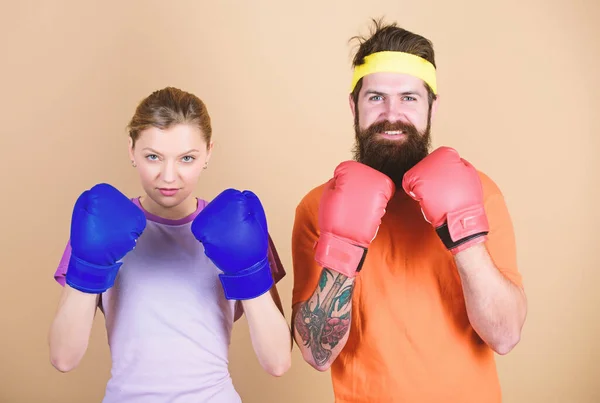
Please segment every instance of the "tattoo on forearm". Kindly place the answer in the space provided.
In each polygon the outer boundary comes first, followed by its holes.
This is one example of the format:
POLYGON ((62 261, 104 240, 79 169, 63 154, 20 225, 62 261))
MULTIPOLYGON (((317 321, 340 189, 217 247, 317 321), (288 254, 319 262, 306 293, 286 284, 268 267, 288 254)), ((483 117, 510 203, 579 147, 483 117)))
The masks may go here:
POLYGON ((331 355, 331 351, 339 342, 349 330, 350 322, 350 316, 351 300, 354 283, 344 286, 348 278, 338 273, 323 269, 319 282, 319 288, 321 292, 330 284, 330 288, 321 302, 318 294, 313 308, 311 309, 309 300, 302 305, 295 318, 295 328, 302 339, 304 346, 310 347, 315 363, 321 365, 325 364, 331 355))

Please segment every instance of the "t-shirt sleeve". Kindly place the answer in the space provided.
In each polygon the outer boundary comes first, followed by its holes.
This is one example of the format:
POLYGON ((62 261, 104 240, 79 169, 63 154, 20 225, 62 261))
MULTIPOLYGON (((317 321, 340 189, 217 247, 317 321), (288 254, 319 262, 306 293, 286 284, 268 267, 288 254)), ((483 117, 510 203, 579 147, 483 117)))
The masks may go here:
POLYGON ((273 277, 275 283, 278 283, 286 274, 286 272, 279 256, 275 245, 269 233, 268 241, 269 241, 268 255, 268 259, 273 277))
POLYGON ((71 255, 71 246, 69 241, 66 246, 57 268, 54 274, 54 278, 60 285, 64 287, 66 283, 66 276, 68 265, 71 255))
MULTIPOLYGON (((275 245, 269 233, 268 241, 269 245, 268 250, 268 259, 270 267, 274 282, 276 285, 286 274, 286 272, 279 256, 275 245)), ((234 313, 234 321, 236 321, 242 316, 244 312, 243 307, 241 301, 236 301, 234 313)))
POLYGON ((319 205, 318 192, 314 191, 304 197, 297 207, 295 213, 295 218, 292 233, 292 261, 294 278, 292 296, 292 306, 300 302, 308 300, 315 290, 317 285, 323 268, 315 261, 314 248, 319 236, 318 227, 318 207, 319 205))
POLYGON ((506 277, 518 286, 523 286, 522 276, 518 270, 516 244, 516 239, 512 220, 504 197, 499 188, 489 178, 485 178, 484 190, 488 189, 488 195, 485 199, 485 208, 490 228, 486 245, 489 254, 498 269, 506 277))

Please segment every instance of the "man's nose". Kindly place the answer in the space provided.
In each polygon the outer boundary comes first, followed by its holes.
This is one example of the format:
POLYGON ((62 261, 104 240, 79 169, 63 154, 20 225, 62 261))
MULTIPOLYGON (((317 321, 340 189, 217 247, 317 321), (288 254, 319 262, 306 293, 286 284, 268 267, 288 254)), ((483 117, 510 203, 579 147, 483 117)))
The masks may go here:
POLYGON ((392 97, 386 98, 384 113, 386 120, 392 123, 396 122, 402 119, 403 114, 402 111, 402 106, 400 101, 392 97))

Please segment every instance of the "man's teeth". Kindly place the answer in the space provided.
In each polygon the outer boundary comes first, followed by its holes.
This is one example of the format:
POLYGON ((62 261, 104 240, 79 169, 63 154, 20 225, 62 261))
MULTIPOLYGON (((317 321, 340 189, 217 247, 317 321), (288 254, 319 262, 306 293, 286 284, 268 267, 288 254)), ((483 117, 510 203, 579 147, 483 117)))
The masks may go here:
POLYGON ((401 131, 397 130, 395 131, 385 131, 384 133, 387 135, 398 135, 404 133, 401 131))

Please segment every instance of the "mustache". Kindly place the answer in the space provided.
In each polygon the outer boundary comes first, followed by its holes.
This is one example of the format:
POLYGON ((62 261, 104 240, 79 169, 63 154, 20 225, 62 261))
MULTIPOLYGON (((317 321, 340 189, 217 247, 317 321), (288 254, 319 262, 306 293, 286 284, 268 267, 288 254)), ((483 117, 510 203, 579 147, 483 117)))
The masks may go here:
POLYGON ((394 122, 390 122, 386 120, 384 121, 374 123, 365 130, 363 132, 363 136, 360 137, 366 137, 370 136, 387 131, 400 131, 404 132, 408 137, 417 136, 419 133, 415 126, 410 123, 400 121, 394 122))

